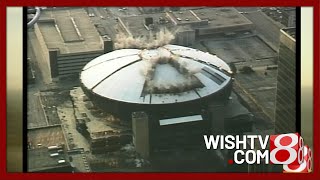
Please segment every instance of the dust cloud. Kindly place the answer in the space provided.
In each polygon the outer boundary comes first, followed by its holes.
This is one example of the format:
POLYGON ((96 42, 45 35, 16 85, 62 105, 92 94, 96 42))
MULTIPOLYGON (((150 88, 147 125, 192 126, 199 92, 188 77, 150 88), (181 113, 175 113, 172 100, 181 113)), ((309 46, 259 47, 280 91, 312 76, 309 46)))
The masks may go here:
POLYGON ((148 57, 141 55, 142 59, 147 62, 142 70, 142 73, 145 77, 145 82, 144 89, 145 93, 177 93, 187 91, 196 88, 203 87, 203 85, 194 74, 199 72, 199 69, 192 69, 189 67, 187 67, 187 63, 180 62, 179 57, 163 47, 164 46, 171 43, 175 38, 175 34, 178 30, 172 32, 165 28, 154 34, 151 31, 148 37, 135 37, 127 35, 123 33, 117 34, 114 43, 115 49, 123 49, 128 48, 150 50, 157 50, 158 54, 148 57), (174 84, 170 83, 170 81, 167 83, 160 83, 155 81, 154 78, 155 70, 158 64, 169 64, 182 74, 184 77, 184 81, 178 82, 174 84))
POLYGON ((194 74, 198 73, 202 69, 191 68, 187 66, 187 63, 179 61, 179 56, 172 54, 170 56, 166 55, 162 57, 160 52, 160 55, 151 58, 145 59, 143 59, 147 61, 142 72, 145 77, 145 86, 144 90, 149 93, 157 93, 161 94, 166 93, 178 93, 187 91, 192 89, 197 88, 203 87, 203 85, 194 74), (161 83, 157 82, 153 79, 156 67, 159 64, 169 64, 177 70, 178 72, 184 76, 184 81, 176 82, 174 84, 169 82, 165 83, 161 83))
POLYGON ((115 49, 133 48, 144 49, 154 49, 168 44, 174 40, 175 38, 175 33, 172 32, 164 28, 165 29, 162 29, 158 32, 154 34, 151 31, 148 37, 135 37, 127 35, 123 33, 117 34, 114 43, 115 49))

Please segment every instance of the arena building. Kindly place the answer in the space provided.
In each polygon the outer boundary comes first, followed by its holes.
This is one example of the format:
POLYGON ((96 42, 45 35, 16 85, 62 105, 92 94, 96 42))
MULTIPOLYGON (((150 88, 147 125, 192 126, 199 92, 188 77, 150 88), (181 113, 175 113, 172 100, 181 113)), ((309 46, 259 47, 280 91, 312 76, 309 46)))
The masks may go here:
POLYGON ((106 111, 116 115, 121 116, 125 119, 131 117, 131 113, 137 111, 143 111, 165 116, 174 116, 198 114, 207 107, 208 102, 220 100, 223 101, 227 100, 230 95, 232 87, 232 73, 229 66, 222 60, 216 56, 195 49, 174 45, 166 45, 152 50, 128 49, 122 49, 111 52, 98 57, 87 64, 83 69, 80 75, 80 80, 84 91, 93 102, 106 111))

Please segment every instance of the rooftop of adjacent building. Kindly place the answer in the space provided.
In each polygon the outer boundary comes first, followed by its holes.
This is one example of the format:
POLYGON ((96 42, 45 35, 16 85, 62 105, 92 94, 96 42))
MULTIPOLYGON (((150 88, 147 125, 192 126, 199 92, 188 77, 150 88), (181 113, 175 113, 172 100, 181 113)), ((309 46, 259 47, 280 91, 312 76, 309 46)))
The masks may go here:
POLYGON ((277 74, 278 70, 273 58, 268 59, 264 59, 260 61, 250 62, 235 63, 236 68, 238 69, 238 73, 235 75, 235 79, 234 88, 241 97, 245 103, 251 108, 251 112, 256 116, 261 119, 265 119, 267 124, 261 123, 260 129, 271 126, 274 121, 274 113, 276 89, 276 83, 277 74), (252 72, 247 72, 243 71, 246 67, 252 69, 252 72))
POLYGON ((119 18, 119 22, 124 28, 127 34, 134 36, 147 35, 151 32, 157 31, 161 27, 165 27, 169 29, 180 29, 176 26, 190 26, 200 28, 220 28, 236 26, 243 25, 252 25, 252 22, 245 17, 241 14, 234 8, 210 8, 206 8, 190 9, 186 9, 179 11, 169 11, 149 14, 145 14, 136 16, 124 17, 119 18), (148 30, 145 25, 145 18, 153 18, 153 27, 152 31, 148 30))
POLYGON ((102 40, 94 26, 91 22, 89 16, 83 8, 53 8, 43 10, 37 25, 39 28, 48 49, 59 49, 61 54, 75 53, 82 52, 103 50, 102 40))
POLYGON ((234 8, 229 8, 224 7, 222 8, 200 8, 198 9, 175 12, 172 12, 175 18, 176 23, 178 20, 178 25, 185 23, 190 24, 194 22, 203 21, 208 21, 208 24, 204 24, 210 27, 214 27, 218 28, 222 27, 229 26, 244 24, 252 24, 252 22, 242 15, 234 8))
POLYGON ((38 146, 47 147, 54 145, 59 145, 66 144, 65 136, 61 127, 61 125, 55 125, 51 126, 41 127, 38 128, 28 129, 28 141, 30 144, 30 149, 37 148, 38 146))
POLYGON ((153 14, 146 14, 135 16, 123 17, 119 18, 119 23, 124 29, 125 33, 126 33, 135 37, 139 37, 148 36, 151 32, 155 32, 160 31, 158 30, 165 27, 169 29, 170 29, 174 26, 173 25, 170 20, 170 19, 167 18, 165 13, 157 13, 153 14), (152 31, 148 30, 145 24, 145 18, 152 18, 153 20, 153 26, 154 24, 152 31))

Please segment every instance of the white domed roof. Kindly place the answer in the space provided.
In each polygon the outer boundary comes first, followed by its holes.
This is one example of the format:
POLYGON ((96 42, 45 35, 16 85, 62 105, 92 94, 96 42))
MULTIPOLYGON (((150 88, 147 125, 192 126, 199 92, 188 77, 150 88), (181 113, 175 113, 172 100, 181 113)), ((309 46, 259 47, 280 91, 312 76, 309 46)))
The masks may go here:
POLYGON ((109 99, 131 103, 148 104, 164 104, 190 101, 210 95, 222 89, 231 81, 230 70, 229 66, 222 60, 214 55, 190 48, 174 45, 167 45, 151 50, 127 49, 118 50, 99 56, 88 63, 81 72, 80 79, 84 87, 93 93, 109 99))

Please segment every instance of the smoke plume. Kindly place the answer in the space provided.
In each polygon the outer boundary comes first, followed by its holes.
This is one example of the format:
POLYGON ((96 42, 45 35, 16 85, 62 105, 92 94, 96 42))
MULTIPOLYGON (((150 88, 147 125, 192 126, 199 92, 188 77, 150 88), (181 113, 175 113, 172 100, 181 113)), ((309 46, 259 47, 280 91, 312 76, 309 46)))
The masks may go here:
POLYGON ((164 28, 165 29, 162 29, 158 32, 154 34, 151 31, 148 37, 135 37, 129 36, 123 33, 117 34, 115 40, 115 44, 114 42, 115 49, 131 48, 146 49, 153 49, 169 44, 175 37, 175 33, 173 33, 168 30, 164 28))
POLYGON ((159 94, 170 93, 177 93, 187 91, 192 89, 197 88, 203 87, 203 85, 199 80, 194 74, 198 73, 201 69, 198 69, 187 67, 187 63, 183 62, 180 61, 178 56, 173 54, 170 51, 170 55, 165 54, 165 55, 161 53, 161 48, 162 47, 158 48, 159 52, 160 52, 158 56, 156 56, 149 58, 144 58, 145 62, 146 60, 147 62, 142 72, 146 79, 144 87, 144 93, 155 93, 159 94), (162 81, 167 83, 161 83, 157 82, 153 79, 156 67, 159 64, 169 64, 173 67, 180 73, 184 76, 184 81, 178 82, 174 84, 166 82, 167 80, 163 79, 165 80, 162 81))
POLYGON ((169 50, 164 48, 163 46, 168 44, 175 39, 175 32, 178 32, 178 28, 174 33, 164 28, 158 32, 154 34, 151 31, 148 37, 134 37, 121 33, 116 35, 115 41, 114 43, 115 49, 131 48, 140 49, 144 49, 147 51, 151 49, 157 49, 158 55, 148 56, 140 55, 143 60, 146 61, 144 69, 142 69, 142 72, 145 77, 144 91, 143 94, 154 93, 162 94, 167 93, 177 93, 187 91, 192 89, 197 88, 203 87, 203 85, 194 74, 200 71, 197 69, 192 69, 191 67, 187 67, 187 64, 179 61, 179 56, 175 55, 169 50), (184 81, 173 84, 166 82, 168 80, 163 80, 164 83, 155 82, 153 78, 157 64, 169 64, 176 69, 185 77, 184 81))

